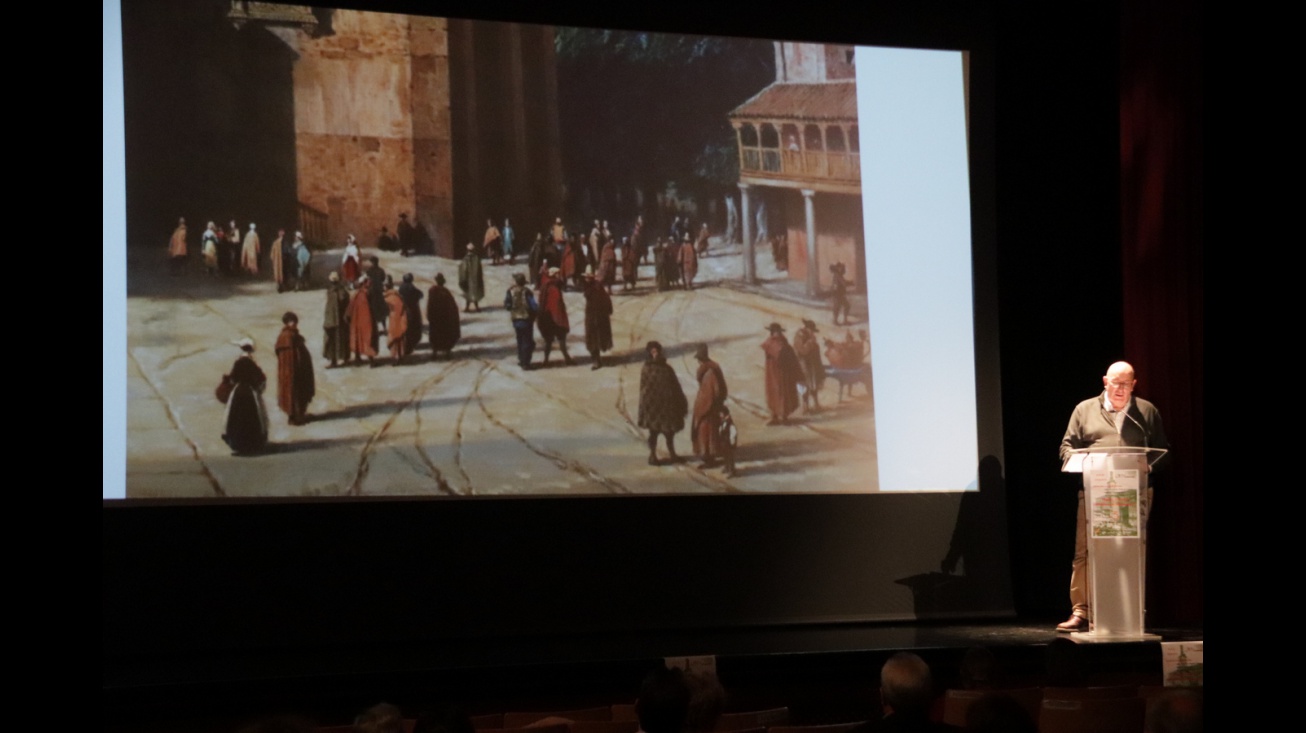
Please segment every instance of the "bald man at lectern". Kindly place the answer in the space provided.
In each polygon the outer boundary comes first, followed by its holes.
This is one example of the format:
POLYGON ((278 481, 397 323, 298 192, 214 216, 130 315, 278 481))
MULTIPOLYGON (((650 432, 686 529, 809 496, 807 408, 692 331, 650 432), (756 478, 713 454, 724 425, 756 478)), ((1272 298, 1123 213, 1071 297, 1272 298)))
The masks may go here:
MULTIPOLYGON (((1103 379, 1104 393, 1080 402, 1074 409, 1060 447, 1061 460, 1065 463, 1073 450, 1097 446, 1133 446, 1168 450, 1169 446, 1158 410, 1152 403, 1133 394, 1136 384, 1134 369, 1128 362, 1119 361, 1110 365, 1103 379)), ((1085 530, 1085 498, 1081 488, 1078 501, 1075 547, 1070 587, 1072 613, 1069 619, 1056 627, 1059 632, 1089 631, 1091 627, 1091 610, 1088 586, 1087 559, 1087 540, 1085 530)), ((1150 469, 1142 509, 1144 518, 1148 517, 1152 496, 1152 474, 1167 462, 1168 454, 1163 454, 1150 469)))

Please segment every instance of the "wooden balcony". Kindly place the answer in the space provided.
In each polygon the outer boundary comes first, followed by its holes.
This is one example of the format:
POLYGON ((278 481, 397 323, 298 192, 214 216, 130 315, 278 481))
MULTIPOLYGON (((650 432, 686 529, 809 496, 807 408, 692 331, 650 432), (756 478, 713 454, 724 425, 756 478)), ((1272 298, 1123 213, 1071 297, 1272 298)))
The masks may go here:
POLYGON ((852 194, 860 192, 859 138, 855 84, 851 81, 822 83, 775 83, 765 88, 730 113, 730 121, 735 130, 740 162, 740 183, 814 189, 852 194))
POLYGON ((741 180, 766 179, 779 185, 818 185, 822 183, 849 184, 859 187, 861 178, 859 153, 846 151, 818 151, 784 150, 779 148, 747 147, 740 145, 741 180))

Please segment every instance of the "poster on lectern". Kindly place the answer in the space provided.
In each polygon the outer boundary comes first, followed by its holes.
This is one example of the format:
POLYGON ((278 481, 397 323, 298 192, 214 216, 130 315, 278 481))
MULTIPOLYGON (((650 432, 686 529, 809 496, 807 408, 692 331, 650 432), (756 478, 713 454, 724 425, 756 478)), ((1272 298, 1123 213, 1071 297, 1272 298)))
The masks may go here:
POLYGON ((1140 473, 1138 469, 1102 469, 1089 472, 1091 503, 1090 509, 1092 537, 1140 538, 1142 522, 1139 501, 1140 473))

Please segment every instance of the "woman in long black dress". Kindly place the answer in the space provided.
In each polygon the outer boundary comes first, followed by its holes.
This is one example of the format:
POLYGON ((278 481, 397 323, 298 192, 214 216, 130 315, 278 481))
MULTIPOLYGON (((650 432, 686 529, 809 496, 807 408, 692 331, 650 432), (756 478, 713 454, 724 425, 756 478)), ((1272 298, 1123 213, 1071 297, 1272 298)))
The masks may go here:
POLYGON ((641 371, 639 395, 638 426, 649 430, 648 442, 649 454, 648 465, 661 465, 655 452, 658 434, 664 435, 671 463, 677 463, 679 459, 674 448, 674 434, 683 429, 688 409, 688 402, 674 370, 666 361, 665 353, 660 342, 650 341, 646 346, 647 359, 641 371))
POLYGON ((245 338, 237 342, 243 353, 234 363, 229 376, 234 385, 226 405, 225 428, 222 438, 231 448, 234 454, 245 454, 255 452, 267 444, 268 430, 268 420, 262 397, 266 384, 265 374, 253 359, 254 344, 251 339, 245 338))

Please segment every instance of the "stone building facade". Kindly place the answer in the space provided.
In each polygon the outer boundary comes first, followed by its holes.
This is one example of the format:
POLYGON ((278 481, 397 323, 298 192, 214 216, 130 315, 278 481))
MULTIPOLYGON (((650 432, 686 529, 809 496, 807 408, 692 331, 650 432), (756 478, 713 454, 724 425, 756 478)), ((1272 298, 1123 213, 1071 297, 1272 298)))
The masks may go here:
POLYGON ((331 13, 331 33, 316 36, 301 29, 281 36, 292 43, 299 57, 293 68, 293 86, 298 199, 302 227, 311 230, 321 220, 328 243, 343 243, 346 234, 355 233, 366 246, 374 241, 382 224, 394 231, 401 211, 423 224, 438 244, 452 240, 452 138, 450 125, 448 32, 446 19, 338 10, 331 13))
POLYGON ((257 221, 262 231, 300 228, 314 248, 337 248, 351 232, 366 247, 373 247, 382 225, 394 232, 401 212, 433 238, 436 255, 461 254, 459 242, 480 241, 486 217, 511 217, 522 231, 557 214, 562 199, 552 27, 252 2, 133 0, 123 4, 129 241, 150 242, 160 221, 172 226, 177 218, 257 221))
POLYGON ((736 131, 740 160, 740 182, 745 245, 745 279, 755 280, 754 249, 751 212, 760 198, 783 212, 789 278, 805 281, 807 295, 817 298, 833 281, 829 266, 839 261, 846 266, 847 276, 860 290, 865 288, 865 264, 856 86, 852 47, 826 44, 776 42, 777 80, 732 111, 729 118, 736 131))

